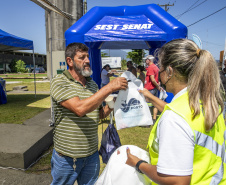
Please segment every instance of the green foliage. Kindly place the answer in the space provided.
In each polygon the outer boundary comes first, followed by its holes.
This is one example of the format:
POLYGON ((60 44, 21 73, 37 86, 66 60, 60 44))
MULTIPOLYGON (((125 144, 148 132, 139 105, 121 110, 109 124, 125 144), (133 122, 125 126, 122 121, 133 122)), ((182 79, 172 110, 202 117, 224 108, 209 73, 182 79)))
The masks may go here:
POLYGON ((14 59, 12 59, 11 63, 9 65, 10 68, 12 73, 18 72, 17 71, 17 70, 15 66, 16 66, 16 60, 14 59))
POLYGON ((26 66, 25 62, 21 60, 18 60, 16 63, 15 68, 16 66, 16 71, 19 72, 23 73, 27 72, 27 69, 25 68, 26 66))
POLYGON ((127 60, 123 58, 121 61, 121 68, 122 70, 126 70, 127 68, 127 60))
POLYGON ((140 49, 132 49, 132 51, 127 53, 127 58, 131 59, 133 63, 137 64, 137 65, 141 64, 142 60, 142 58, 143 58, 145 54, 144 50, 140 49))
POLYGON ((109 57, 109 55, 107 53, 101 52, 101 57, 109 57))

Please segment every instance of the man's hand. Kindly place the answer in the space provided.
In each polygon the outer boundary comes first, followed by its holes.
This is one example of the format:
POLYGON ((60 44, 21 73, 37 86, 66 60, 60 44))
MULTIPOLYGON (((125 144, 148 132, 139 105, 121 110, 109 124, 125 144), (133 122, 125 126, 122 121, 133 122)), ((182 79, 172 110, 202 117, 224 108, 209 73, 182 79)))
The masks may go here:
POLYGON ((120 90, 126 90, 128 87, 128 83, 126 79, 127 78, 122 77, 118 77, 108 83, 107 86, 108 86, 112 89, 112 93, 113 92, 120 90))

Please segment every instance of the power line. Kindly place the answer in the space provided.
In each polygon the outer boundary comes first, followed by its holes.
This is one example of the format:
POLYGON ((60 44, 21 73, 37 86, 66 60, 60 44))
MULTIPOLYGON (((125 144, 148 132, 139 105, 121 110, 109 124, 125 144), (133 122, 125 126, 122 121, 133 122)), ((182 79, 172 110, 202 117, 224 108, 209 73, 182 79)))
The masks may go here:
MULTIPOLYGON (((198 0, 188 8, 184 13, 190 10, 199 0, 198 0)), ((179 15, 178 16, 182 15, 183 13, 179 15)), ((179 19, 181 17, 177 18, 179 19)))
POLYGON ((225 45, 209 42, 207 41, 201 41, 204 43, 210 44, 222 47, 223 46, 225 45))
POLYGON ((188 27, 189 27, 207 18, 219 12, 225 8, 226 8, 226 6, 213 13, 195 22, 187 26, 188 27))
POLYGON ((210 30, 215 29, 219 27, 222 27, 226 25, 226 23, 223 23, 219 24, 215 26, 216 25, 211 25, 211 27, 206 27, 205 29, 207 30, 200 30, 200 28, 198 29, 199 33, 205 32, 210 30))
POLYGON ((205 0, 194 7, 193 7, 199 0, 193 4, 189 9, 184 12, 185 12, 174 17, 178 17, 177 19, 181 18, 182 15, 184 15, 186 13, 196 8, 207 1, 207 0, 205 0), (193 7, 193 8, 192 8, 193 7))

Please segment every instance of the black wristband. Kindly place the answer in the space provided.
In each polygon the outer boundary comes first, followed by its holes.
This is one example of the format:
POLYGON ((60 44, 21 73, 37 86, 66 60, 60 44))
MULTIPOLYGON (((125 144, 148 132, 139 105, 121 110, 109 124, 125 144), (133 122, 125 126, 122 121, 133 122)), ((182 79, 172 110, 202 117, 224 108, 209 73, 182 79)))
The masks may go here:
POLYGON ((139 168, 139 167, 141 163, 147 163, 147 162, 143 160, 139 160, 141 161, 138 161, 135 167, 138 172, 143 174, 142 170, 141 172, 139 168))

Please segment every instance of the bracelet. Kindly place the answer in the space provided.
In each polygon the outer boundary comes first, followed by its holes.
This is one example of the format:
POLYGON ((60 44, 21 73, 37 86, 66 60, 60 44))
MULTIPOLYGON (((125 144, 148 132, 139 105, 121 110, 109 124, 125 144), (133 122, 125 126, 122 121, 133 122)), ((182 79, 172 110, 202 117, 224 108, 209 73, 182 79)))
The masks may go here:
POLYGON ((141 161, 138 161, 135 167, 138 172, 143 174, 142 170, 141 172, 139 168, 139 167, 141 163, 147 163, 147 162, 143 160, 139 160, 141 161))

